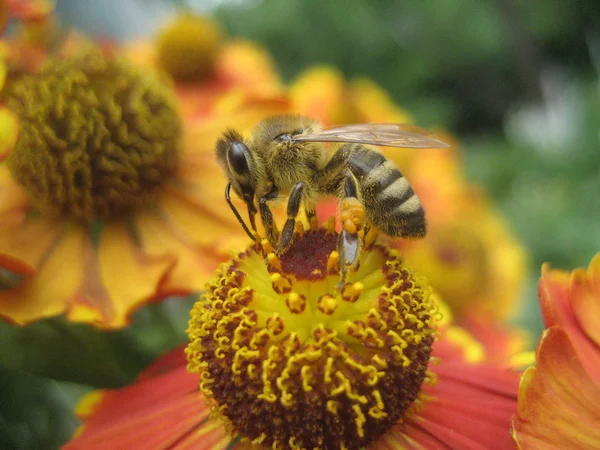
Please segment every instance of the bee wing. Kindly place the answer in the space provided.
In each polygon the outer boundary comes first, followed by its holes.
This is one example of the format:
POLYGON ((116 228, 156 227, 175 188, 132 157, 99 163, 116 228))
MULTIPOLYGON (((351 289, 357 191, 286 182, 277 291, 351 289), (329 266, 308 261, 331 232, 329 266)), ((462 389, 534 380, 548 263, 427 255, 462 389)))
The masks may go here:
POLYGON ((405 124, 399 124, 383 123, 381 124, 373 123, 371 124, 362 124, 346 125, 338 127, 326 129, 315 133, 295 135, 293 139, 300 142, 343 142, 369 144, 381 146, 413 148, 441 148, 450 147, 446 143, 430 136, 428 132, 416 126, 405 124))

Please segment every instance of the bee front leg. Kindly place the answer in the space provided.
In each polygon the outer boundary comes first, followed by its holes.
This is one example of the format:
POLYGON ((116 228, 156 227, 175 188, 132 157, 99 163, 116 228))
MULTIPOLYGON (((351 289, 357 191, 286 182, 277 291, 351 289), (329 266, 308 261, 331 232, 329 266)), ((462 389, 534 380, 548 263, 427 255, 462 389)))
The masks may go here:
POLYGON ((288 201, 287 208, 287 219, 282 231, 277 248, 277 254, 280 255, 284 253, 291 245, 294 232, 296 219, 298 215, 304 187, 304 183, 298 182, 291 191, 288 201))
POLYGON ((274 221, 273 215, 267 203, 268 201, 273 200, 278 197, 279 191, 274 185, 271 190, 265 195, 260 197, 258 201, 260 215, 267 238, 272 246, 276 248, 279 240, 279 232, 274 221))

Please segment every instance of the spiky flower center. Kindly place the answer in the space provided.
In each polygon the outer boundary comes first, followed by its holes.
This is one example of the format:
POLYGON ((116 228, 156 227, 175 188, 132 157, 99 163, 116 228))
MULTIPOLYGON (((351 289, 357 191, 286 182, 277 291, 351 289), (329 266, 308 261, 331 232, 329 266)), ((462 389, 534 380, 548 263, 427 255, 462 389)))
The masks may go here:
POLYGON ((31 195, 32 201, 43 213, 54 216, 64 216, 87 222, 129 212, 152 199, 158 187, 170 176, 177 164, 181 125, 172 94, 167 86, 157 78, 141 71, 119 59, 105 57, 98 52, 91 51, 84 54, 50 62, 37 74, 24 77, 15 83, 8 93, 8 105, 20 118, 20 135, 7 161, 13 176, 31 195))
POLYGON ((426 375, 434 334, 436 308, 425 281, 412 273, 395 252, 371 239, 362 252, 358 269, 350 272, 343 286, 339 287, 340 276, 336 249, 337 233, 330 227, 298 232, 291 247, 282 258, 277 258, 267 243, 256 244, 221 267, 199 302, 194 306, 188 332, 191 342, 187 349, 190 371, 202 374, 200 387, 205 396, 211 399, 217 412, 234 431, 253 441, 273 448, 340 449, 358 449, 372 442, 404 417, 419 392, 426 375))

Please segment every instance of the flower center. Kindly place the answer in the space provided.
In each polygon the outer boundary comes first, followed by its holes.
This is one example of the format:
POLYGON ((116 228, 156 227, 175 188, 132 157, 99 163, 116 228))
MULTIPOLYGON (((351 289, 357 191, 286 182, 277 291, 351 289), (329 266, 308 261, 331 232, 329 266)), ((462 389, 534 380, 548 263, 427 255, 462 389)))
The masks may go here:
POLYGON ((331 227, 296 232, 294 243, 280 260, 266 242, 252 246, 232 261, 221 266, 215 279, 207 285, 207 291, 193 309, 188 332, 191 342, 187 349, 190 371, 202 374, 200 388, 207 398, 211 398, 218 413, 234 431, 253 441, 274 448, 358 449, 371 443, 405 416, 410 405, 416 399, 425 378, 435 332, 436 307, 425 281, 407 268, 397 254, 368 236, 368 243, 362 251, 358 268, 350 272, 341 288, 336 247, 337 235, 331 227))
POLYGON ((139 71, 122 60, 107 58, 93 51, 78 56, 51 61, 37 74, 24 77, 11 86, 8 96, 8 105, 20 118, 20 132, 18 140, 7 161, 8 166, 16 180, 29 192, 36 207, 46 215, 64 216, 87 222, 129 212, 152 199, 157 189, 176 167, 181 124, 176 110, 174 97, 166 86, 151 75, 139 71))
POLYGON ((157 59, 160 67, 172 76, 175 80, 189 82, 201 80, 211 73, 221 45, 222 33, 218 25, 214 22, 201 16, 190 14, 184 14, 177 18, 160 33, 157 43, 157 59))

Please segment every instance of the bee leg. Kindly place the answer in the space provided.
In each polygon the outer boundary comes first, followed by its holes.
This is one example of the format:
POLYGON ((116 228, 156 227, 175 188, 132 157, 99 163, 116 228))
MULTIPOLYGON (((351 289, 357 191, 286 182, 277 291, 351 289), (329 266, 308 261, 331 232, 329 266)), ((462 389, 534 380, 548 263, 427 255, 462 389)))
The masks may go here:
POLYGON ((280 255, 284 253, 289 247, 291 245, 295 227, 296 218, 298 215, 302 198, 302 194, 304 187, 304 183, 298 182, 291 191, 288 201, 287 208, 287 219, 280 236, 277 248, 277 254, 280 255))
POLYGON ((276 248, 279 238, 279 232, 274 221, 273 215, 267 203, 267 202, 276 198, 279 193, 277 188, 273 187, 272 190, 265 195, 260 197, 258 201, 260 215, 267 238, 272 246, 276 248))
MULTIPOLYGON (((339 237, 337 246, 340 257, 340 268, 341 278, 338 287, 341 287, 346 281, 348 270, 355 268, 358 263, 358 256, 362 246, 357 227, 352 223, 345 223, 343 222, 339 237)), ((358 201, 358 183, 350 171, 346 171, 344 178, 344 185, 342 203, 348 199, 352 199, 358 201)))

